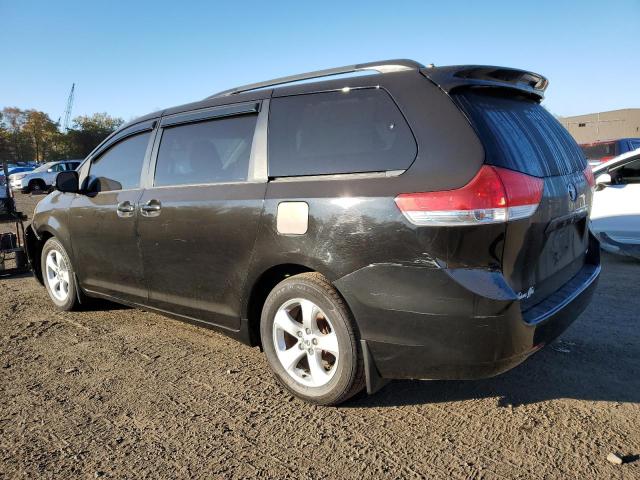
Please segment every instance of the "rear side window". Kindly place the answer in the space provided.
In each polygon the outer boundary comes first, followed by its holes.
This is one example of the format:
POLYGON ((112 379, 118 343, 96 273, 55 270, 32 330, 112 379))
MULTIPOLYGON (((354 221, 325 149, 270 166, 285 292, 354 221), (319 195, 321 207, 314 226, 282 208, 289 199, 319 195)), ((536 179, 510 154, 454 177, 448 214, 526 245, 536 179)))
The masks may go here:
POLYGON ((597 143, 593 144, 581 145, 582 150, 588 160, 595 160, 608 159, 617 156, 616 150, 616 146, 615 142, 605 142, 601 143, 597 143))
POLYGON ((563 175, 583 170, 586 166, 586 161, 583 153, 566 129, 545 109, 535 101, 515 96, 506 96, 501 92, 480 92, 476 90, 452 95, 469 118, 476 130, 485 149, 485 163, 506 168, 539 177, 563 175))
POLYGON ((396 170, 403 170, 409 167, 415 158, 417 151, 415 140, 401 112, 387 93, 379 89, 363 89, 346 92, 332 92, 308 94, 272 99, 269 118, 269 177, 336 174, 396 170))
POLYGON ((151 132, 146 132, 126 138, 117 143, 92 162, 90 170, 90 183, 92 191, 109 191, 139 188, 141 171, 151 132))
POLYGON ((247 115, 235 117, 225 118, 164 128, 157 158, 154 186, 162 186, 241 181, 247 180, 252 141, 258 115, 247 115))

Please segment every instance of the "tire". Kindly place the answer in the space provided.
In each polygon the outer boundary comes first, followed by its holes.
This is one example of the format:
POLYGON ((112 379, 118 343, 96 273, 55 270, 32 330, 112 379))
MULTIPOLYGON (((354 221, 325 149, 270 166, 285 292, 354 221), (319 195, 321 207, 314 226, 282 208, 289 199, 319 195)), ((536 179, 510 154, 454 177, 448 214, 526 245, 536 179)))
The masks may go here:
POLYGON ((32 193, 36 193, 37 194, 42 192, 45 190, 46 186, 42 180, 31 180, 28 185, 28 191, 32 193))
POLYGON ((321 405, 338 405, 363 390, 365 385, 364 364, 358 331, 352 315, 342 297, 326 278, 317 272, 294 275, 279 283, 268 295, 262 310, 260 331, 263 349, 276 379, 292 394, 308 402, 321 405))
POLYGON ((57 309, 64 311, 76 310, 79 306, 78 295, 74 271, 68 255, 61 243, 54 237, 48 239, 43 247, 41 257, 41 269, 44 283, 49 296, 57 309))

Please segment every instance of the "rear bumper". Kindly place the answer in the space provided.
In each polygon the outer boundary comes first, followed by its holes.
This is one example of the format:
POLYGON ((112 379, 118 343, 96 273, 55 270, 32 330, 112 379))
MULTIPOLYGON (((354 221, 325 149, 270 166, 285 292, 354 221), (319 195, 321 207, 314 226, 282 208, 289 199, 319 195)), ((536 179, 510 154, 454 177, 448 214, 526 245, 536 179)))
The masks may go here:
POLYGON ((370 265, 334 282, 353 310, 362 338, 366 342, 378 375, 383 378, 446 379, 474 379, 494 376, 511 369, 558 336, 579 316, 589 303, 597 285, 600 272, 599 247, 593 237, 585 265, 570 281, 542 302, 523 312, 516 295, 505 283, 500 273, 481 270, 457 271, 390 264, 370 265))

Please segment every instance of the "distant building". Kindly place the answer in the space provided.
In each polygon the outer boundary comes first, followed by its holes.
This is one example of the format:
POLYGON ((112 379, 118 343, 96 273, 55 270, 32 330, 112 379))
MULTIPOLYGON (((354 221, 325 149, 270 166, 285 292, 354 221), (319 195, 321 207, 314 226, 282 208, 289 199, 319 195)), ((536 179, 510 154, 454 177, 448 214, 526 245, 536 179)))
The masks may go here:
POLYGON ((640 137, 640 108, 625 109, 568 117, 560 117, 559 120, 572 135, 578 143, 590 143, 602 140, 607 140, 631 137, 640 137))

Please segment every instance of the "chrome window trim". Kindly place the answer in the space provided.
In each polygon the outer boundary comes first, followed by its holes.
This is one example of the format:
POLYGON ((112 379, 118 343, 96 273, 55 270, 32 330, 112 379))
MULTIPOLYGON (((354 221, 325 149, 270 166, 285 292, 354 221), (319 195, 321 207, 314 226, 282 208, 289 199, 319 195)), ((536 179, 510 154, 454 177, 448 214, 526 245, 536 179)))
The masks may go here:
POLYGON ((406 170, 390 170, 388 171, 366 172, 321 175, 305 176, 297 176, 275 177, 270 180, 272 182, 277 183, 297 181, 320 181, 343 180, 365 179, 372 178, 387 178, 401 176, 406 170))
POLYGON ((230 182, 215 182, 201 183, 179 184, 173 185, 151 186, 145 190, 168 189, 172 188, 195 187, 220 186, 227 185, 236 185, 257 184, 266 183, 262 181, 234 181, 230 182))

